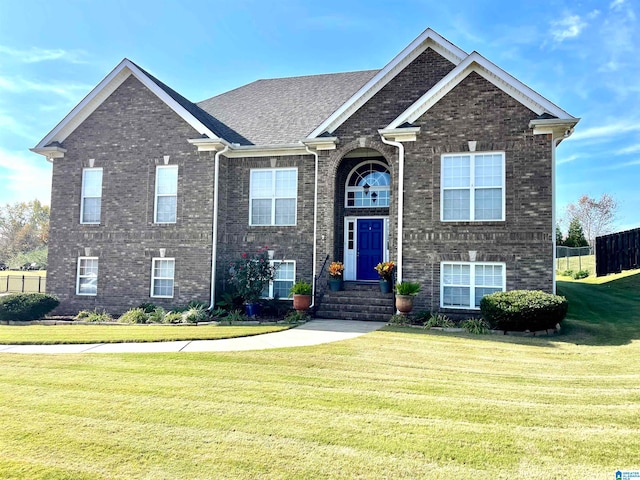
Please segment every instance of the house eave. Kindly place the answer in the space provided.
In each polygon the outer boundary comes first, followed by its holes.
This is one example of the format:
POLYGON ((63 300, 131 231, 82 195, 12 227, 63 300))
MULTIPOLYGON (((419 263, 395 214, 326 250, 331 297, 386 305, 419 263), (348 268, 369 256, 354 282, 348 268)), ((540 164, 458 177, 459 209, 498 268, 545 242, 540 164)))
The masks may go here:
POLYGON ((400 142, 416 141, 417 135, 420 131, 420 127, 407 127, 403 128, 393 128, 381 129, 377 132, 384 138, 391 141, 400 142))
POLYGON ((568 119, 534 119, 529 122, 529 127, 532 128, 534 135, 552 134, 555 138, 564 139, 570 137, 574 130, 575 125, 580 121, 580 118, 573 117, 568 119))
POLYGON ((307 138, 301 141, 303 144, 318 151, 335 150, 338 142, 338 137, 320 137, 316 138, 307 138))
POLYGON ((46 146, 44 147, 38 147, 30 148, 29 150, 37 154, 45 156, 47 160, 52 161, 58 158, 63 158, 67 150, 64 148, 57 146, 46 146))
POLYGON ((217 138, 204 138, 188 139, 188 142, 193 145, 196 146, 199 152, 210 151, 216 152, 222 150, 226 147, 231 145, 226 141, 222 139, 215 137, 217 138))

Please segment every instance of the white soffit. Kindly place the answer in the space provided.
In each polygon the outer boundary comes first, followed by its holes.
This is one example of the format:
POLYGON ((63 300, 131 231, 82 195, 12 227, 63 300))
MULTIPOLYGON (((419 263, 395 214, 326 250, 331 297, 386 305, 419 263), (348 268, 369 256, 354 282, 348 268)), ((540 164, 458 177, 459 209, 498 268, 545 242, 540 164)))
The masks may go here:
POLYGON ((333 132, 352 115, 428 48, 431 48, 455 65, 459 65, 468 54, 429 28, 414 40, 368 82, 309 135, 309 138, 314 138, 326 131, 333 132))
POLYGON ((42 139, 34 149, 41 149, 52 142, 56 141, 61 143, 92 113, 132 74, 151 91, 197 131, 201 134, 205 134, 211 138, 218 138, 215 134, 192 115, 188 111, 172 98, 135 65, 129 60, 125 58, 96 87, 50 132, 42 139))
POLYGON ((571 115, 524 84, 476 52, 473 52, 462 62, 385 128, 390 129, 396 128, 405 123, 413 123, 455 87, 471 73, 475 72, 528 108, 538 114, 548 113, 560 119, 574 119, 571 115))

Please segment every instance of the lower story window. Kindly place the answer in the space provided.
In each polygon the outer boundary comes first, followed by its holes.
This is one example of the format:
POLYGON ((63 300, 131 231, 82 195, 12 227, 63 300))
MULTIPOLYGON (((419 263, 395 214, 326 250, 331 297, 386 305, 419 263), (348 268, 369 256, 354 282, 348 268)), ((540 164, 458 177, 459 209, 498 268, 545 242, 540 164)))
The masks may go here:
POLYGON ((290 290, 295 281, 295 261, 271 261, 272 265, 277 267, 274 277, 274 280, 270 282, 268 286, 266 286, 262 293, 262 298, 269 298, 286 299, 290 298, 290 290))
POLYGON ((76 295, 97 295, 98 264, 98 257, 79 257, 77 267, 77 278, 76 295))
POLYGON ((482 296, 499 291, 506 291, 506 268, 504 263, 480 263, 458 262, 443 262, 441 266, 441 306, 451 308, 479 309, 482 296))
POLYGON ((154 258, 152 262, 151 297, 166 298, 173 298, 174 294, 175 259, 171 258, 154 258))

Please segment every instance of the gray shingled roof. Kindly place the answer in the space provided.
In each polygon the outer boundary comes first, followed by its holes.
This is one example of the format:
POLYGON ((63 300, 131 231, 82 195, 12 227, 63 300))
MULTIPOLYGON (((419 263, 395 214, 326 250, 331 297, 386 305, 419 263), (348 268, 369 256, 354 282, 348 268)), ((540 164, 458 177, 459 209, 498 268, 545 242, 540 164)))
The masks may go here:
POLYGON ((255 145, 269 145, 294 143, 305 138, 376 74, 378 70, 363 71, 274 79, 260 80, 197 103, 198 106, 255 145))

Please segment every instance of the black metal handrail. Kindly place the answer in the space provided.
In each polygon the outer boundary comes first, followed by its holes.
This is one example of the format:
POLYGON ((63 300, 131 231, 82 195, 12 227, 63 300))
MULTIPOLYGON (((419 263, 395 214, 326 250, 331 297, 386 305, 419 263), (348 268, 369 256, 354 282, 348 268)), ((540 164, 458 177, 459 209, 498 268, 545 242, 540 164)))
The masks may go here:
POLYGON ((323 277, 326 269, 326 265, 329 259, 329 254, 327 254, 325 258, 319 273, 314 277, 314 287, 313 312, 314 316, 318 308, 318 302, 322 299, 326 285, 321 289, 319 280, 323 277))

